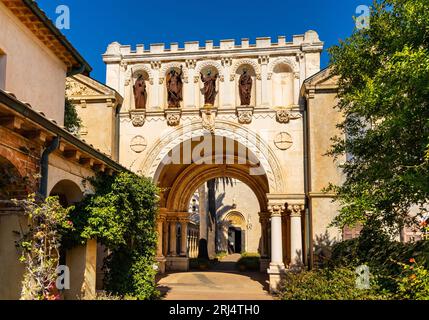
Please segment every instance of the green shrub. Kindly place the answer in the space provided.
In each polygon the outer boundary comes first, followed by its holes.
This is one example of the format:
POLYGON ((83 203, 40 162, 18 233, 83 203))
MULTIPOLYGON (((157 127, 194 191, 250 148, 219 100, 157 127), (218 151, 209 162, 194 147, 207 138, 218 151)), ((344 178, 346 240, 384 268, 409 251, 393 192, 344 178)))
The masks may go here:
POLYGON ((299 273, 287 273, 286 279, 283 284, 280 297, 284 300, 371 300, 388 299, 392 297, 388 294, 379 293, 379 288, 372 278, 372 289, 358 289, 356 286, 356 274, 354 270, 346 268, 338 268, 336 269, 324 269, 312 271, 308 271, 299 273))
POLYGON ((158 294, 156 290, 155 279, 156 272, 154 268, 157 238, 156 225, 158 189, 149 179, 130 173, 124 172, 114 176, 100 175, 95 179, 90 180, 95 190, 95 194, 87 196, 70 215, 74 226, 74 232, 68 232, 65 236, 65 244, 69 247, 95 238, 109 249, 110 255, 104 260, 105 278, 105 288, 108 292, 121 297, 135 298, 141 300, 158 298, 158 294))
POLYGON ((260 255, 257 253, 243 253, 238 261, 236 265, 239 270, 245 271, 259 271, 260 265, 260 255))
POLYGON ((398 299, 415 300, 429 300, 429 270, 424 266, 420 264, 414 259, 410 259, 410 264, 399 264, 403 267, 403 271, 401 274, 396 280, 398 288, 396 295, 398 299))

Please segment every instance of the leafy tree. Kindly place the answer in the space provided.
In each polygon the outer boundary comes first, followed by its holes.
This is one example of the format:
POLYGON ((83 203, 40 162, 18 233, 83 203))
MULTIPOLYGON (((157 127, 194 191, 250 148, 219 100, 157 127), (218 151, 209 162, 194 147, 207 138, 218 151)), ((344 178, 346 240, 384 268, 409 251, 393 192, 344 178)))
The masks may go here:
POLYGON ((344 185, 338 186, 330 186, 330 190, 336 191, 342 208, 334 223, 340 227, 361 222, 364 226, 376 221, 381 221, 381 228, 390 228, 390 231, 397 231, 404 225, 412 222, 408 212, 416 204, 424 214, 423 206, 429 198, 429 164, 428 160, 429 128, 429 2, 425 0, 374 0, 371 12, 369 28, 354 31, 351 37, 330 49, 333 74, 339 76, 339 99, 338 108, 344 115, 344 121, 339 125, 342 135, 334 138, 334 144, 329 153, 337 158, 347 153, 353 155, 343 166, 346 177, 344 185))
POLYGON ((65 100, 64 126, 67 130, 73 133, 77 133, 81 127, 82 123, 82 122, 77 112, 75 107, 67 97, 65 100))

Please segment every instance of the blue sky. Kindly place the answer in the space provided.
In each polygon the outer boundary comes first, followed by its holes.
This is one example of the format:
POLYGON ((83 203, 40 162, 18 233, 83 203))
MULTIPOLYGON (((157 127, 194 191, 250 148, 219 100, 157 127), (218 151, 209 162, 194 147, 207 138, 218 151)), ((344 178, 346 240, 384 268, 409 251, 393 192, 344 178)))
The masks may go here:
MULTIPOLYGON (((111 0, 62 0, 58 1, 46 0, 37 0, 39 5, 54 22, 57 17, 55 10, 58 5, 67 5, 70 9, 70 30, 61 30, 91 65, 94 69, 91 76, 100 81, 105 83, 105 67, 101 57, 110 42, 116 41, 133 46, 144 43, 147 48, 150 43, 161 43, 196 41, 214 40, 216 45, 220 39, 233 39, 250 38, 252 43, 256 37, 271 36, 274 40, 280 35, 285 35, 289 41, 294 34, 301 34, 310 29, 317 31, 326 48, 336 44, 340 39, 344 39, 353 32, 354 24, 353 17, 358 6, 362 4, 370 4, 372 0, 293 0, 282 0, 246 1, 223 0, 209 1, 184 0, 180 1, 164 0, 160 1, 132 0, 115 1, 111 0)), ((328 64, 329 57, 325 50, 322 57, 322 68, 328 64)))

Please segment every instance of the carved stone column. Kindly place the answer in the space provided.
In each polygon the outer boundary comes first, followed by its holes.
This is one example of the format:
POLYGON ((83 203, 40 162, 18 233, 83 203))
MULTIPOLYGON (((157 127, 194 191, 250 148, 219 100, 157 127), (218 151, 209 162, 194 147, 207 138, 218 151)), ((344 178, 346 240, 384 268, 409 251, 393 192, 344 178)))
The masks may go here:
POLYGON ((292 204, 287 206, 290 213, 290 228, 291 228, 290 232, 291 238, 290 236, 291 246, 291 269, 300 268, 303 266, 303 256, 302 235, 302 231, 301 220, 304 209, 304 205, 298 204, 292 204))
POLYGON ((188 234, 188 227, 189 219, 183 218, 181 220, 180 218, 181 228, 181 250, 180 255, 183 256, 187 256, 188 234))
POLYGON ((279 286, 284 275, 285 271, 285 267, 283 261, 282 234, 282 215, 285 208, 282 204, 277 203, 269 206, 268 209, 271 215, 271 261, 269 269, 267 271, 269 275, 270 281, 270 291, 274 293, 278 292, 279 286))
POLYGON ((158 239, 157 248, 157 257, 163 257, 163 237, 164 239, 163 231, 164 223, 166 216, 162 214, 160 214, 158 219, 157 222, 158 239))
POLYGON ((176 217, 172 217, 169 222, 170 224, 170 250, 169 255, 173 257, 177 256, 177 219, 176 217))
POLYGON ((169 223, 166 219, 163 223, 164 225, 163 232, 164 230, 163 237, 163 250, 164 256, 167 256, 169 252, 168 253, 169 241, 169 223))
POLYGON ((270 216, 270 212, 261 212, 260 214, 259 212, 261 227, 261 251, 260 253, 262 258, 268 257, 268 225, 270 216))

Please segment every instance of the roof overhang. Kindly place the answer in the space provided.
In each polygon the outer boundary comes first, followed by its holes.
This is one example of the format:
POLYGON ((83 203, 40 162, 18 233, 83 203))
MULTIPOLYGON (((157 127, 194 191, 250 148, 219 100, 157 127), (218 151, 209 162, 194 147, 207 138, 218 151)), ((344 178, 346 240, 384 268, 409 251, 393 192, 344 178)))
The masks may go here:
POLYGON ((40 142, 45 143, 52 140, 56 137, 60 137, 60 143, 59 152, 71 161, 75 161, 81 165, 85 165, 95 171, 119 172, 129 170, 124 167, 99 150, 88 144, 56 124, 54 121, 48 119, 42 114, 32 109, 31 106, 16 99, 13 95, 0 89, 0 122, 2 125, 6 122, 10 124, 8 128, 27 138, 30 136, 33 140, 36 135, 40 142))

